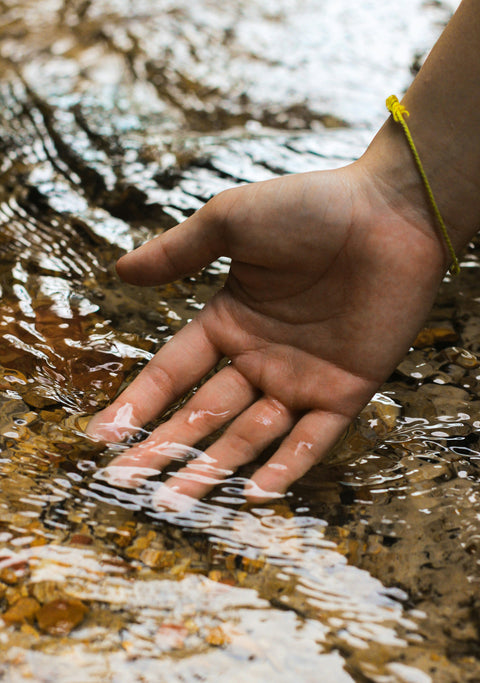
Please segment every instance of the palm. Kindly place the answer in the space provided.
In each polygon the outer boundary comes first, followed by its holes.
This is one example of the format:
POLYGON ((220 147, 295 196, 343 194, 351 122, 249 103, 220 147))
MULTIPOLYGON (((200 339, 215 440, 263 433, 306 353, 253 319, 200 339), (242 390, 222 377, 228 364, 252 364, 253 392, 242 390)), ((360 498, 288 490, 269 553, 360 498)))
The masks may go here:
POLYGON ((149 439, 116 460, 116 465, 161 468, 169 461, 166 440, 192 445, 227 422, 232 422, 221 438, 209 448, 206 463, 196 463, 196 475, 190 465, 172 482, 182 493, 201 496, 215 480, 256 457, 274 438, 285 437, 279 449, 254 477, 255 484, 266 491, 281 491, 323 457, 403 355, 430 308, 441 272, 441 260, 428 276, 422 261, 431 248, 431 240, 378 199, 355 201, 355 171, 349 170, 293 176, 224 193, 184 224, 124 259, 118 270, 125 279, 141 285, 167 281, 203 265, 222 254, 230 256, 233 264, 225 286, 202 311, 198 318, 166 345, 115 403, 93 419, 90 430, 105 438, 122 437, 162 412, 170 402, 200 380, 224 355, 232 362, 209 380, 181 410, 155 431, 149 439), (124 425, 118 415, 129 416, 124 425))

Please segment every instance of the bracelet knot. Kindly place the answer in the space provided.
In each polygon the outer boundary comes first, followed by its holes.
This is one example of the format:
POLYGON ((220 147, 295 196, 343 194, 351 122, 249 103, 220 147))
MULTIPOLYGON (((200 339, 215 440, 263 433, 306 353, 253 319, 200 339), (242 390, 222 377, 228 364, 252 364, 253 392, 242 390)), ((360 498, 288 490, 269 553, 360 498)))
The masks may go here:
POLYGON ((398 99, 395 95, 392 95, 387 98, 386 103, 387 108, 391 113, 395 122, 400 123, 403 119, 404 115, 408 117, 410 115, 408 111, 405 106, 400 103, 398 99))

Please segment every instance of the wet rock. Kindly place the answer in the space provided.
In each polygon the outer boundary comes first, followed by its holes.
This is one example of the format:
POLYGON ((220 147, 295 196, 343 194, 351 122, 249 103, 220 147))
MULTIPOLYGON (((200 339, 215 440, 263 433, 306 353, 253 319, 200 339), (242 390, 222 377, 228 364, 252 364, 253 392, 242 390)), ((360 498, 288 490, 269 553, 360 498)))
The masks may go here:
POLYGON ((149 548, 150 544, 156 539, 156 534, 153 530, 149 530, 147 534, 139 536, 135 539, 134 543, 126 549, 126 555, 134 559, 138 559, 143 551, 149 548))
POLYGON ((91 536, 86 534, 76 533, 72 535, 70 540, 71 544, 76 545, 87 546, 92 544, 93 540, 91 536))
POLYGON ((10 585, 14 585, 18 583, 20 578, 18 572, 13 569, 9 567, 6 567, 0 570, 0 580, 5 584, 10 585))
POLYGON ((68 597, 63 597, 44 604, 36 613, 36 620, 40 630, 51 635, 58 636, 67 635, 70 631, 81 623, 89 609, 79 600, 68 597))
POLYGON ((37 600, 31 597, 21 597, 8 610, 1 615, 5 623, 9 625, 17 625, 26 622, 33 623, 34 618, 40 610, 40 605, 37 600))
POLYGON ((219 625, 217 627, 210 629, 207 633, 205 637, 205 641, 210 645, 218 647, 222 647, 231 642, 231 639, 219 625))
POLYGON ((30 591, 33 597, 35 597, 38 602, 42 604, 55 602, 55 600, 63 598, 64 593, 61 585, 60 585, 54 581, 39 581, 32 584, 30 591))
POLYGON ((412 346, 417 349, 422 349, 427 347, 454 343, 458 341, 458 335, 453 328, 447 327, 437 327, 433 328, 424 328, 417 336, 412 346))
POLYGON ((466 349, 461 348, 457 347, 452 347, 444 350, 444 354, 449 361, 463 368, 468 369, 472 369, 477 368, 480 364, 480 362, 476 354, 471 352, 466 349))
POLYGON ((362 412, 360 418, 361 421, 367 423, 374 433, 380 436, 386 435, 389 431, 393 430, 401 413, 401 406, 394 401, 391 397, 376 394, 366 407, 362 412))
POLYGON ((140 555, 139 558, 141 562, 149 567, 160 567, 168 565, 165 561, 165 552, 159 549, 150 547, 143 550, 140 555))

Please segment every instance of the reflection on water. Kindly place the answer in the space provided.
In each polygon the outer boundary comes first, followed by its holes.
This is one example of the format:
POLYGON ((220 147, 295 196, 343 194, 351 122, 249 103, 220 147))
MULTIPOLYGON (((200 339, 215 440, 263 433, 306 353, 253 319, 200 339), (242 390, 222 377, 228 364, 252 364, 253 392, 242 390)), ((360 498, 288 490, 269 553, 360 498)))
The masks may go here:
MULTIPOLYGON (((480 546, 479 426, 480 422, 480 305, 477 246, 469 247, 459 279, 445 281, 426 330, 329 459, 296 484, 287 497, 262 506, 246 505, 242 490, 251 470, 236 473, 193 507, 167 499, 160 476, 145 478, 130 489, 105 475, 105 466, 124 446, 103 447, 84 436, 86 416, 108 403, 158 347, 195 314, 221 284, 228 264, 221 260, 199 275, 158 289, 138 291, 115 280, 113 263, 123 251, 188 215, 221 188, 282 173, 339 166, 360 154, 373 129, 362 122, 381 116, 384 96, 409 81, 408 67, 420 57, 454 4, 409 2, 378 8, 367 2, 205 2, 78 2, 3 2, 0 17, 0 119, 2 154, 0 174, 0 602, 2 617, 0 671, 5 680, 71 681, 74 665, 82 681, 226 680, 427 682, 478 681, 478 553, 480 546), (384 36, 395 34, 404 51, 384 51, 384 36)), ((193 449, 170 448, 171 467, 180 466, 193 449)))

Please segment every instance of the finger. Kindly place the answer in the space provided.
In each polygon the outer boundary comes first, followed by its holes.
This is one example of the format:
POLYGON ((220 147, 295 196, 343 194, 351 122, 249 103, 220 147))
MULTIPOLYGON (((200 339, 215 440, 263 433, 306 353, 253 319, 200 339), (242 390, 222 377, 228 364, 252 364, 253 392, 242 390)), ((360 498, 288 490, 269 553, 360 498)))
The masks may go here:
POLYGON ((251 492, 247 491, 247 496, 252 499, 275 497, 285 492, 290 485, 306 473, 330 451, 351 422, 351 418, 337 414, 316 410, 308 413, 302 418, 284 440, 275 454, 252 477, 251 492), (258 488, 263 493, 258 496, 258 488))
POLYGON ((87 427, 87 433, 92 437, 107 441, 121 441, 137 432, 141 427, 158 416, 175 400, 184 394, 211 370, 221 358, 221 354, 207 336, 200 315, 182 329, 166 343, 118 398, 108 407, 93 417, 87 427))
POLYGON ((190 447, 234 418, 251 404, 257 396, 257 391, 233 366, 229 365, 221 370, 204 384, 190 400, 166 422, 160 426, 144 441, 131 447, 128 451, 112 460, 109 466, 147 468, 159 471, 173 459, 186 459, 194 454, 190 447))
MULTIPOLYGON (((182 495, 199 498, 206 494, 212 487, 234 473, 237 468, 253 460, 269 445, 277 438, 284 435, 294 425, 296 415, 278 401, 269 397, 263 397, 246 410, 232 423, 221 437, 200 457, 193 460, 166 481, 166 485, 182 495)), ((161 488, 159 495, 164 495, 161 488)))
POLYGON ((167 283, 200 269, 225 253, 223 241, 223 218, 228 203, 228 192, 224 192, 213 199, 188 219, 119 259, 117 263, 117 272, 122 279, 130 283, 144 286, 167 283))

